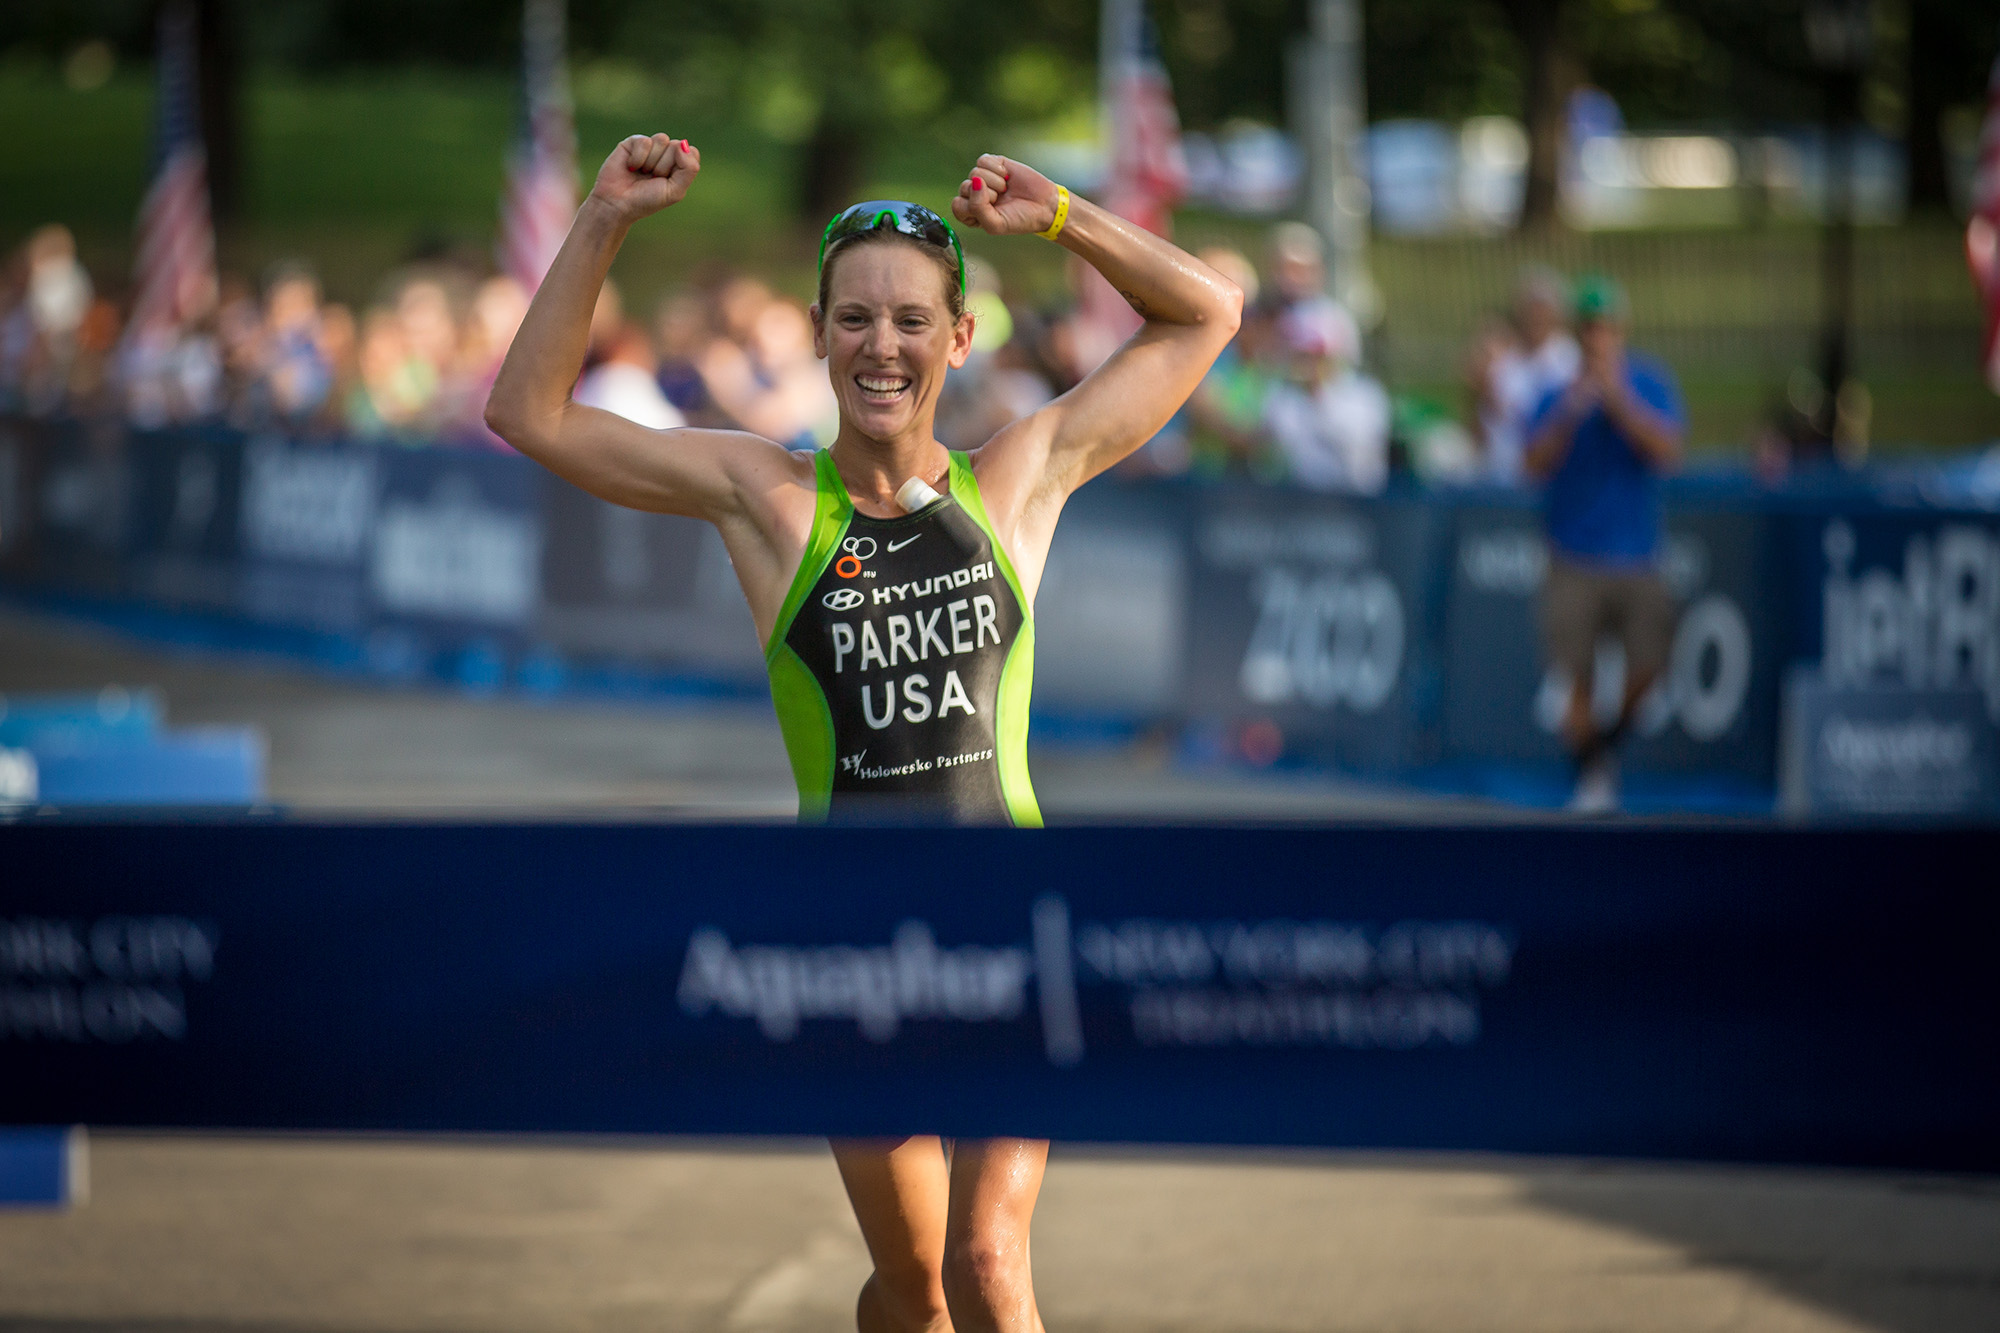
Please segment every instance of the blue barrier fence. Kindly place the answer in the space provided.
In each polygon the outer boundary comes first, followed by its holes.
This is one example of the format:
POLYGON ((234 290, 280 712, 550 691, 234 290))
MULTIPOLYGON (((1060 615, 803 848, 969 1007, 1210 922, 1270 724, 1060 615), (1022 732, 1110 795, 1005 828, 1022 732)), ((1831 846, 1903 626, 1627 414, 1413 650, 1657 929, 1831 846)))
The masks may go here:
POLYGON ((167 729, 162 701, 155 690, 130 691, 113 685, 96 693, 0 694, 0 811, 42 805, 65 807, 136 805, 240 806, 258 803, 264 798, 265 741, 255 728, 215 726, 167 729))
POLYGON ((0 1127, 0 1207, 59 1208, 84 1202, 88 1197, 87 1140, 81 1127, 34 1126, 30 1127, 0 1127))
MULTIPOLYGON (((335 668, 402 678, 438 676, 477 689, 762 693, 761 655, 720 539, 703 524, 606 506, 515 456, 251 438, 220 430, 139 434, 80 425, 0 421, 0 585, 118 615, 145 631, 303 656, 335 668)), ((1524 779, 1561 772, 1555 725, 1564 686, 1542 668, 1534 611, 1546 564, 1533 497, 1498 491, 1354 500, 1262 487, 1089 486, 1070 502, 1038 602, 1037 712, 1060 719, 1183 722, 1214 751, 1238 754, 1253 733, 1267 753, 1491 791, 1525 792, 1524 779)), ((1643 711, 1627 769, 1681 781, 1682 803, 1767 809, 1787 752, 1810 764, 1928 754, 1945 767, 1984 764, 2000 714, 2000 512, 1972 505, 1950 469, 1813 479, 1775 494, 1739 478, 1691 478, 1669 484, 1667 573, 1683 608, 1668 675, 1643 711), (1803 666, 1837 688, 1956 692, 1949 744, 1917 745, 1930 714, 1913 711, 1826 722, 1866 743, 1783 747, 1786 683, 1803 666)), ((1973 792, 1947 813, 2000 813, 2000 773, 1936 773, 1935 789, 1973 792)), ((1859 793, 1894 785, 1895 762, 1847 781, 1859 793)))
POLYGON ((2000 991, 1992 982, 2000 907, 1989 886, 2000 832, 1800 830, 1766 826, 1387 829, 890 830, 855 827, 312 826, 275 822, 0 825, 0 1123, 493 1132, 1040 1135, 1087 1141, 1314 1145, 1801 1162, 1979 1171, 2000 1170, 2000 991))

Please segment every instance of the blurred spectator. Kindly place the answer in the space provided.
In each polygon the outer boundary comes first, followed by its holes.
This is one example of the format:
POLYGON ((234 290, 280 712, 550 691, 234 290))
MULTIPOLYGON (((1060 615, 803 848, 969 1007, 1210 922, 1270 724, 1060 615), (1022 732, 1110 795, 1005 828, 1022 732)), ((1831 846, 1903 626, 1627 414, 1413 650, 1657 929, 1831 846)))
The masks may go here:
POLYGON ((412 363, 409 383, 427 385, 416 407, 416 425, 430 433, 445 425, 451 406, 446 392, 459 366, 459 329, 451 295, 440 278, 426 275, 407 280, 394 300, 395 315, 402 336, 404 352, 412 363))
POLYGON ((476 408, 468 405, 473 392, 462 356, 461 333, 452 295, 441 272, 427 268, 406 276, 393 287, 389 304, 372 308, 363 315, 357 356, 358 381, 348 398, 348 427, 363 437, 388 438, 407 444, 425 444, 453 431, 476 408))
POLYGON ((718 302, 722 335, 705 346, 696 364, 708 394, 720 410, 741 427, 798 450, 809 450, 830 442, 837 425, 837 406, 825 368, 814 351, 812 326, 803 306, 776 297, 760 281, 740 277, 724 286, 718 302))
POLYGON ((643 331, 623 320, 599 332, 595 319, 593 323, 594 365, 584 373, 573 396, 578 403, 608 411, 652 429, 669 429, 687 424, 684 415, 666 398, 657 381, 657 360, 643 331))
POLYGON ((661 301, 654 315, 654 343, 658 361, 656 376, 662 394, 689 422, 702 425, 722 424, 720 414, 709 396, 697 365, 712 335, 708 310, 702 301, 692 293, 676 292, 661 301))
POLYGON ((471 303, 459 349, 459 362, 452 380, 451 400, 443 414, 451 437, 497 449, 507 448, 484 424, 484 407, 502 361, 526 312, 529 298, 516 279, 505 275, 488 278, 478 286, 471 303))
POLYGON ((357 324, 352 312, 345 304, 329 303, 322 308, 320 316, 320 348, 329 372, 329 390, 315 424, 322 432, 337 433, 345 429, 345 410, 359 381, 357 324))
POLYGON ((1546 523, 1551 555, 1543 597, 1544 632, 1551 665, 1570 678, 1570 695, 1562 730, 1578 770, 1572 808, 1583 813, 1604 813, 1618 806, 1616 748, 1667 660, 1676 618, 1672 598, 1659 569, 1662 521, 1658 476, 1679 463, 1685 419, 1678 388, 1664 365, 1626 350, 1627 307, 1623 291, 1607 279, 1592 277, 1578 282, 1574 310, 1581 357, 1572 381, 1546 393, 1530 417, 1524 463, 1529 474, 1547 480, 1546 523), (1624 680, 1616 719, 1601 729, 1594 713, 1596 646, 1601 636, 1616 636, 1624 650, 1624 680))
POLYGON ((1030 341, 1038 330, 1032 320, 1017 321, 996 271, 987 265, 969 260, 967 310, 975 319, 973 347, 964 366, 947 377, 939 400, 937 431, 939 439, 954 449, 977 449, 1010 424, 1037 411, 1055 396, 1049 383, 1036 367, 1030 341))
POLYGON ((250 421, 260 423, 271 419, 294 428, 303 426, 321 412, 333 389, 333 376, 321 325, 321 293, 317 279, 304 267, 289 265, 278 268, 267 282, 263 318, 248 394, 250 421))
POLYGON ((0 336, 0 367, 5 367, 7 387, 22 409, 39 416, 61 411, 68 394, 70 375, 79 350, 79 336, 93 304, 94 290, 89 275, 77 258, 73 236, 64 226, 53 225, 40 228, 26 241, 13 286, 15 305, 0 336))
POLYGON ((1285 460, 1293 480, 1312 489, 1378 493, 1387 481, 1390 401, 1380 384, 1356 368, 1359 337, 1352 320, 1336 304, 1307 301, 1298 302, 1276 318, 1276 339, 1286 359, 1286 376, 1269 389, 1264 408, 1264 427, 1285 460))
POLYGON ((1391 447, 1391 471, 1403 465, 1418 482, 1430 486, 1468 485, 1483 479, 1483 469, 1477 446, 1471 435, 1446 404, 1426 394, 1398 395, 1394 401, 1391 447))
POLYGON ((1323 243, 1317 231, 1307 224, 1288 220, 1277 224, 1271 230, 1268 241, 1268 271, 1272 280, 1266 296, 1276 308, 1282 310, 1303 301, 1323 296, 1325 275, 1323 243))
POLYGON ((123 391, 126 416, 135 427, 154 429, 218 417, 225 404, 225 367, 217 307, 218 290, 214 279, 195 271, 187 275, 188 288, 176 294, 175 308, 185 313, 181 324, 128 330, 118 353, 118 379, 123 391))
MULTIPOLYGON (((1314 307, 1334 312, 1354 328, 1352 317, 1326 292, 1326 273, 1323 242, 1318 232, 1305 223, 1287 221, 1276 224, 1270 233, 1268 269, 1270 280, 1263 298, 1273 313, 1280 316, 1299 307, 1314 307)), ((1362 351, 1357 327, 1352 355, 1353 362, 1359 363, 1362 351)))
POLYGON ((1482 452, 1486 479, 1505 486, 1523 481, 1522 460, 1528 418, 1550 391, 1569 382, 1577 375, 1579 348, 1564 326, 1567 291, 1563 279, 1550 269, 1531 266, 1519 275, 1508 321, 1485 331, 1476 342, 1468 366, 1468 382, 1474 405, 1475 438, 1482 452))
POLYGON ((223 371, 222 403, 224 408, 242 408, 241 394, 256 379, 265 331, 265 312, 252 284, 239 274, 224 271, 219 278, 219 291, 214 320, 223 371))
POLYGON ((117 347, 121 328, 119 309, 114 301, 100 293, 92 302, 77 333, 75 357, 70 371, 68 387, 68 411, 95 411, 110 399, 112 387, 112 359, 117 347))
POLYGON ((357 380, 348 398, 346 417, 350 430, 364 438, 399 438, 416 432, 421 415, 438 388, 435 371, 428 362, 411 355, 402 322, 393 309, 378 307, 368 311, 362 321, 357 354, 357 380))

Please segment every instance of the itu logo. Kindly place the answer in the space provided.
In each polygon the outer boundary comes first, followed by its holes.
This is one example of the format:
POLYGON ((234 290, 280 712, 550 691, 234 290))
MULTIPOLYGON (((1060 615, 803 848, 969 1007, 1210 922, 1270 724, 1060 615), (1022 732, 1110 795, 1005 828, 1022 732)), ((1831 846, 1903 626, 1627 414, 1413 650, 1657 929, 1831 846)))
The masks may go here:
POLYGON ((864 601, 863 594, 854 588, 836 588, 823 596, 822 603, 826 608, 838 612, 845 612, 859 607, 864 601))
POLYGON ((862 562, 876 554, 877 545, 873 538, 849 536, 842 541, 843 553, 834 564, 835 573, 843 579, 854 578, 862 572, 862 562))

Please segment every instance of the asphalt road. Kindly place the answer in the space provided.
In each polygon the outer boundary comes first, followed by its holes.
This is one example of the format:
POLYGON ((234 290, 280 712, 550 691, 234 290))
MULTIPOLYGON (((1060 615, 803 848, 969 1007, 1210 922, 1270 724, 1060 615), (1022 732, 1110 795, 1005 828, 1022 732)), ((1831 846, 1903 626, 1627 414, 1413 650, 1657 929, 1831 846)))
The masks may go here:
MULTIPOLYGON (((1094 1156, 1057 1145, 1035 1221, 1034 1264, 1046 1325, 1057 1333, 1654 1333, 1735 1330, 1813 1333, 1863 1329, 1986 1332, 2000 1327, 2000 1182, 1622 1165, 1248 1155, 1094 1156)), ((92 1198, 70 1214, 0 1214, 0 1328, 12 1333, 360 1333, 696 1330, 784 1333, 852 1329, 852 1300, 869 1267, 830 1158, 820 1145, 547 1146, 483 1143, 101 1137, 93 1143, 92 1198)))
MULTIPOLYGON (((451 818, 491 814, 631 818, 792 818, 797 810, 792 779, 769 703, 702 700, 666 703, 534 702, 515 695, 481 699, 439 687, 391 687, 330 677, 281 661, 252 661, 138 641, 86 623, 0 604, 0 692, 155 688, 164 695, 170 725, 253 724, 268 740, 270 800, 304 814, 451 818)), ((1113 747, 1037 746, 1030 757, 1044 814, 1059 820, 1253 818, 1424 821, 1519 818, 1519 812, 1482 802, 1451 800, 1334 777, 1187 767, 1176 762, 1163 739, 1113 747)))

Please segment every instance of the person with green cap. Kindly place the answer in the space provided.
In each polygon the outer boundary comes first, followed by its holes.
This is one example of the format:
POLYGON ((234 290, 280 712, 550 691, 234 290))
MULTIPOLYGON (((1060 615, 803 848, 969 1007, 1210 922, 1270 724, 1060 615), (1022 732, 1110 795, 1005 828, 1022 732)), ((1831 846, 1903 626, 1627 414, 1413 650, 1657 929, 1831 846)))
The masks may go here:
POLYGON ((1529 475, 1545 482, 1545 520, 1551 555, 1543 596, 1543 627, 1550 663, 1571 681, 1562 734, 1578 769, 1571 808, 1582 813, 1608 813, 1618 805, 1616 750, 1643 699, 1667 664, 1677 612, 1659 566, 1663 542, 1659 477, 1679 465, 1686 420, 1678 387, 1665 365, 1626 349, 1627 302, 1619 285, 1593 274, 1578 281, 1574 298, 1575 331, 1582 358, 1572 381, 1545 394, 1529 419, 1524 465, 1529 475), (1600 726, 1592 707, 1597 642, 1615 636, 1624 650, 1625 672, 1619 712, 1610 726, 1600 726))

